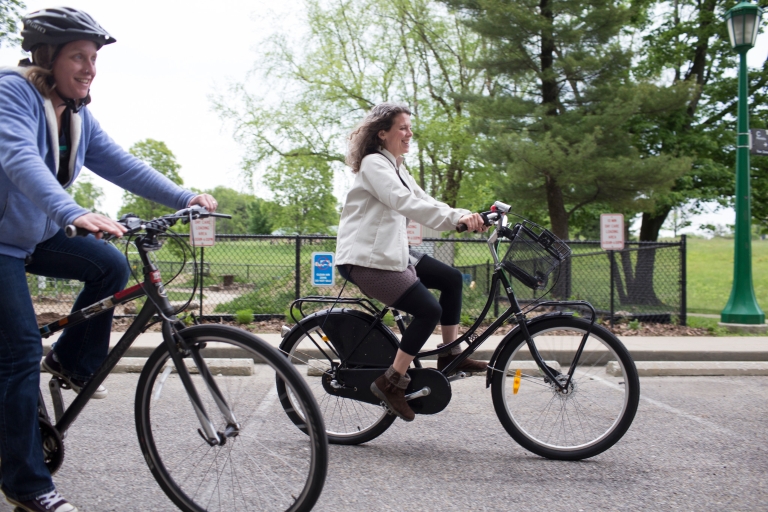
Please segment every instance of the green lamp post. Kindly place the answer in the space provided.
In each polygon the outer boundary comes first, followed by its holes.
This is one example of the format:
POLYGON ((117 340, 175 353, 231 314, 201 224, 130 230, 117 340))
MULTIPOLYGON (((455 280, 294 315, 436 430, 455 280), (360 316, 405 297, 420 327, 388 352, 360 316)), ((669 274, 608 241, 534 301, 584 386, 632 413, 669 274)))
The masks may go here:
POLYGON ((752 277, 751 228, 749 140, 748 99, 748 86, 746 54, 754 46, 763 12, 761 8, 749 2, 741 2, 725 14, 731 45, 739 53, 738 98, 735 210, 736 214, 735 235, 734 274, 732 290, 727 304, 721 313, 721 322, 731 324, 765 324, 765 315, 757 303, 754 292, 752 277))

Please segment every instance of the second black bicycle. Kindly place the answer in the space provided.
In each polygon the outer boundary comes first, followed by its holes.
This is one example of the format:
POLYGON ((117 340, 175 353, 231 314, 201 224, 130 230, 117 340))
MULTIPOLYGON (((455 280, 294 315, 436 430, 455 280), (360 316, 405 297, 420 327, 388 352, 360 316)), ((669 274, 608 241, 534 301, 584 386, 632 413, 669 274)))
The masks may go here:
MULTIPOLYGON (((455 369, 507 321, 516 326, 504 336, 490 359, 485 382, 490 387, 495 411, 504 428, 521 446, 541 456, 561 460, 579 460, 600 454, 620 440, 634 420, 639 400, 639 378, 632 357, 618 338, 596 322, 596 312, 587 301, 539 300, 520 308, 507 274, 543 296, 557 284, 557 274, 571 255, 569 247, 547 230, 523 218, 511 227, 504 223, 510 207, 497 201, 491 211, 482 213, 496 227, 487 242, 495 266, 488 300, 478 319, 464 335, 441 350, 447 350, 465 340, 470 346, 443 371, 422 367, 420 360, 438 354, 438 350, 420 352, 408 373, 412 380, 405 397, 416 414, 435 414, 445 409, 452 397, 451 382, 468 376, 455 369), (491 308, 500 287, 508 295, 510 307, 482 332, 481 326, 491 308), (501 236, 509 242, 504 257, 499 257, 498 249, 501 236)), ((280 349, 296 364, 306 365, 307 381, 321 407, 330 443, 357 444, 372 440, 383 433, 396 419, 370 391, 370 384, 392 363, 399 345, 398 337, 381 320, 391 310, 402 333, 405 327, 400 313, 391 308, 378 309, 367 299, 312 296, 294 301, 292 311, 297 324, 285 333, 280 349), (328 308, 305 314, 305 306, 328 308)), ((280 394, 287 415, 301 428, 305 421, 290 393, 280 394)), ((278 390, 285 389, 278 378, 278 390)))

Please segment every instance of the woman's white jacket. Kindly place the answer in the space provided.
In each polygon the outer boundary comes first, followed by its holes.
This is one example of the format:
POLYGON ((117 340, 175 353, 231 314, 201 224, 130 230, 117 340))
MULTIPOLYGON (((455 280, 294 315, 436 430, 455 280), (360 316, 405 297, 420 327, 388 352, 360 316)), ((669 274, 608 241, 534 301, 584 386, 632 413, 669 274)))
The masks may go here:
POLYGON ((347 264, 393 271, 405 271, 408 263, 407 218, 426 226, 441 231, 455 229, 461 217, 472 213, 468 210, 453 208, 429 196, 415 181, 402 164, 399 168, 399 177, 396 171, 396 158, 383 148, 380 153, 365 156, 344 204, 337 236, 336 265, 347 264))

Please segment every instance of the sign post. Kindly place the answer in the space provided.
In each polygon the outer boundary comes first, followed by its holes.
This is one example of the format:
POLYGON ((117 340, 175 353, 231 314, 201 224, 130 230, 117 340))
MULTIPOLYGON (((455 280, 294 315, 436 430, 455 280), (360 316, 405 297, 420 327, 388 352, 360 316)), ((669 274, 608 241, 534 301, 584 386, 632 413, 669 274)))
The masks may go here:
POLYGON ((208 217, 192 220, 190 234, 190 244, 194 247, 201 247, 200 262, 200 268, 199 272, 200 278, 200 303, 199 316, 203 317, 203 289, 204 267, 204 248, 215 245, 215 217, 208 217))
POLYGON ((193 220, 191 223, 191 228, 190 239, 192 247, 207 247, 215 245, 215 217, 208 217, 193 220))
POLYGON ((601 249, 606 250, 623 250, 625 242, 624 237, 624 219, 623 214, 601 214, 600 223, 601 249))
POLYGON ((334 257, 334 253, 326 252, 312 252, 312 274, 311 281, 313 286, 333 286, 335 282, 334 257))

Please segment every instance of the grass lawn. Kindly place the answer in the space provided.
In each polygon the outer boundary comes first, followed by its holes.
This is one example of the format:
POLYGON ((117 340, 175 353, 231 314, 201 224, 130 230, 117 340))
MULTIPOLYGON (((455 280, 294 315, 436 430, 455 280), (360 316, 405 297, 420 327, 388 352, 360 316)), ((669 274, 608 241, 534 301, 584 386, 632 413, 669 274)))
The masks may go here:
MULTIPOLYGON (((719 314, 729 299, 733 278, 734 239, 714 238, 710 240, 695 238, 689 238, 687 242, 687 303, 689 312, 719 314)), ((768 240, 752 240, 752 263, 753 285, 758 303, 763 311, 768 310, 768 240)))

